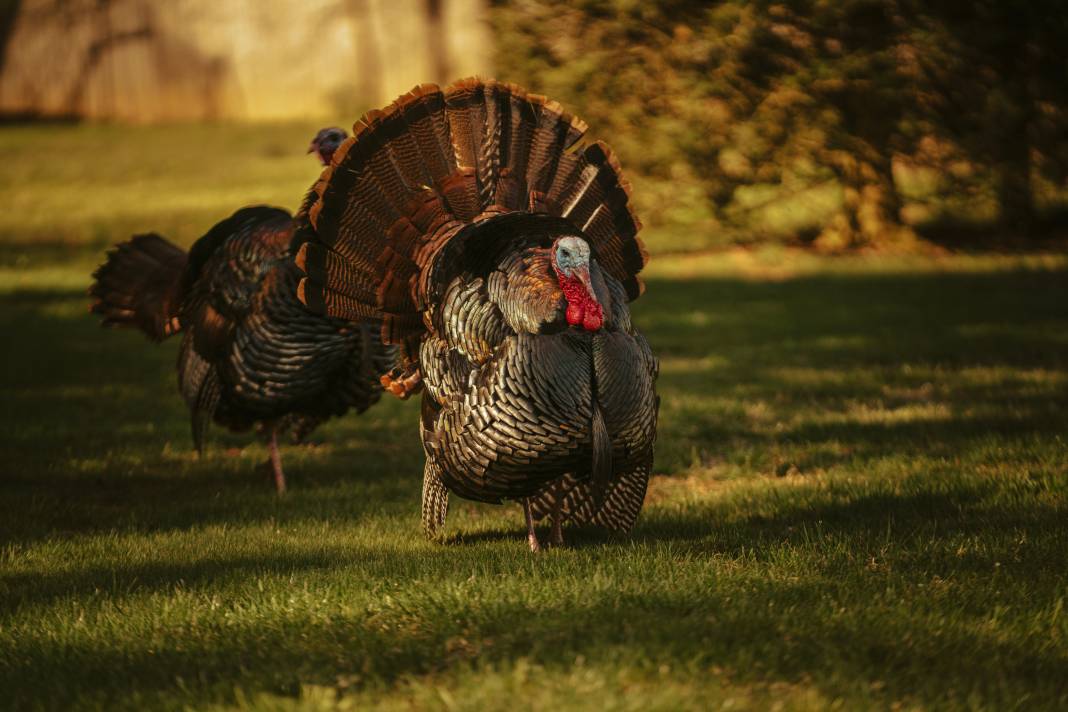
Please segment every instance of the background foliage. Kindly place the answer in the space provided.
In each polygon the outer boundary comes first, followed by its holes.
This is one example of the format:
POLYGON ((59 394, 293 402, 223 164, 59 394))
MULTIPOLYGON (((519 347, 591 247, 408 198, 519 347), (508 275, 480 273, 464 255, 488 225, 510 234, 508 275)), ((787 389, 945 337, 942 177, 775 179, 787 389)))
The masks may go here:
POLYGON ((601 136, 608 136, 640 178, 639 202, 646 220, 669 229, 665 236, 675 250, 724 242, 793 241, 834 249, 872 245, 906 247, 915 243, 917 229, 932 239, 976 239, 961 227, 996 227, 1003 239, 1035 239, 1063 207, 1068 129, 1064 102, 1068 59, 1061 47, 1068 30, 1068 9, 1059 2, 912 2, 905 0, 789 0, 785 2, 639 2, 631 0, 584 0, 575 3, 520 0, 494 3, 498 73, 575 106, 601 136))

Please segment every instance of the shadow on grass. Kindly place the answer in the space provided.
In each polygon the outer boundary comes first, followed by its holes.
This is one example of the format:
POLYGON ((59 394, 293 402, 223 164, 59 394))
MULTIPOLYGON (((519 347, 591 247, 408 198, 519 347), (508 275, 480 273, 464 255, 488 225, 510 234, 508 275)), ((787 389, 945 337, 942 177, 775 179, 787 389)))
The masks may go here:
MULTIPOLYGON (((650 282, 647 295, 635 303, 635 318, 662 360, 662 407, 656 471, 671 474, 687 470, 698 457, 749 458, 757 470, 774 471, 773 452, 806 468, 846 465, 862 472, 868 462, 906 452, 937 458, 968 450, 985 437, 1048 437, 1068 430, 1068 271, 825 275, 778 282, 757 282, 720 278, 650 282), (868 421, 849 410, 859 404, 881 407, 884 420, 868 421)), ((134 333, 104 331, 85 313, 86 299, 80 291, 18 292, 0 297, 0 331, 15 338, 3 352, 0 423, 7 461, 3 477, 3 535, 16 542, 102 531, 152 531, 272 517, 317 519, 358 516, 372 506, 416 511, 421 463, 414 406, 385 401, 361 417, 349 417, 318 434, 326 448, 285 450, 295 492, 285 502, 276 503, 257 478, 249 458, 189 458, 188 421, 174 383, 175 342, 156 347, 134 333)), ((254 442, 253 436, 216 433, 221 448, 254 442)))
POLYGON ((0 589, 4 594, 0 601, 0 611, 11 614, 27 606, 48 606, 60 598, 81 599, 98 596, 113 601, 160 591, 195 590, 248 581, 258 575, 282 575, 332 570, 341 567, 358 566, 372 559, 372 555, 359 552, 347 548, 321 552, 293 551, 289 553, 258 552, 253 556, 210 556, 185 564, 156 562, 137 564, 117 561, 114 567, 82 566, 73 571, 41 572, 0 575, 0 589))
MULTIPOLYGON (((16 691, 49 689, 49 699, 57 706, 116 695, 133 679, 141 695, 177 695, 194 688, 201 694, 231 700, 235 687, 293 696, 307 683, 331 686, 348 676, 388 684, 413 676, 468 669, 497 670, 519 659, 565 673, 579 656, 592 665, 691 670, 726 669, 736 683, 779 681, 825 689, 832 697, 842 692, 842 680, 880 681, 873 698, 884 703, 905 698, 931 705, 959 702, 952 694, 978 694, 988 701, 1002 699, 1005 689, 1027 689, 1033 704, 1062 700, 1068 658, 1037 649, 979 626, 988 610, 969 611, 966 599, 955 607, 958 617, 947 621, 938 606, 920 607, 904 618, 895 608, 903 604, 887 586, 909 585, 909 580, 889 582, 885 573, 866 573, 862 564, 868 552, 860 551, 845 575, 840 567, 849 552, 833 553, 825 568, 798 580, 751 578, 741 587, 728 584, 676 590, 653 583, 638 590, 598 590, 578 599, 566 595, 553 602, 504 596, 497 602, 450 612, 448 599, 432 586, 418 587, 362 609, 336 609, 328 616, 270 611, 255 617, 245 614, 193 637, 128 641, 121 649, 102 649, 80 640, 33 639, 15 645, 10 659, 19 661, 16 691), (58 689, 46 684, 77 668, 78 678, 58 689)), ((345 566, 361 566, 368 577, 403 583, 403 572, 419 571, 429 581, 445 581, 473 562, 474 550, 422 558, 393 551, 327 556, 293 556, 219 559, 194 568, 137 567, 121 572, 87 571, 72 591, 166 589, 258 574, 323 573, 345 566)), ((864 502, 814 514, 828 523, 817 535, 833 541, 854 525, 866 532, 864 519, 875 509, 907 526, 912 518, 960 513, 955 504, 933 496, 864 502)), ((739 556, 759 550, 770 528, 799 520, 748 521, 712 527, 717 552, 739 556)), ((917 583, 939 569, 941 550, 915 562, 917 583)), ((993 576, 993 551, 976 559, 974 584, 993 576)), ((658 542, 671 532, 654 524, 642 527, 637 539, 658 542)), ((1036 576, 1030 586, 1031 595, 1050 596, 1052 586, 1036 576)), ((1056 524, 1045 511, 1029 521, 1028 527, 1056 524)), ((1009 601, 1012 595, 1001 591, 994 599, 1009 601)), ((535 576, 517 585, 538 585, 535 576)), ((44 588, 63 586, 58 578, 44 588)), ((809 538, 797 545, 814 546, 809 538)))
MULTIPOLYGON (((947 553, 943 543, 991 537, 999 544, 1068 536, 1068 508, 1005 495, 996 481, 949 482, 936 476, 910 478, 893 485, 860 486, 846 493, 794 486, 785 495, 774 490, 751 494, 742 493, 669 510, 649 510, 632 533, 625 536, 591 527, 566 527, 564 551, 579 551, 604 547, 672 547, 673 556, 737 559, 747 556, 762 558, 762 553, 842 547, 836 554, 861 563, 890 546, 907 547, 919 572, 949 568, 983 574, 1019 572, 1033 582, 1041 578, 1060 578, 1065 564, 1063 550, 1032 546, 1016 547, 1010 555, 988 546, 978 553, 947 553)), ((0 612, 14 612, 25 606, 46 606, 58 598, 104 595, 112 602, 157 591, 211 589, 227 583, 240 583, 256 575, 279 576, 358 567, 366 575, 395 585, 416 577, 441 578, 480 563, 487 552, 472 545, 514 543, 509 555, 525 556, 526 538, 523 528, 492 527, 474 532, 450 532, 441 549, 429 544, 426 557, 400 553, 387 544, 376 550, 323 543, 310 547, 282 533, 298 524, 345 521, 360 525, 359 501, 367 496, 338 498, 336 494, 306 495, 294 512, 286 505, 256 506, 255 501, 241 510, 231 502, 232 519, 210 510, 205 519, 233 524, 269 522, 280 533, 272 549, 247 555, 205 554, 193 562, 177 564, 162 561, 134 562, 121 557, 109 566, 90 565, 64 571, 0 574, 0 612)), ((1037 491, 1057 485, 1035 477, 1032 486, 1037 491)), ((172 542, 158 544, 161 557, 171 551, 172 542)), ((548 541, 547 527, 538 527, 543 543, 548 541)), ((534 558, 540 560, 553 555, 551 548, 534 558)), ((145 530, 169 528, 153 522, 145 530)), ((182 511, 179 521, 195 514, 182 511)))
MULTIPOLYGON (((814 465, 847 460, 857 465, 907 449, 930 455, 952 454, 993 433, 1006 437, 1047 437, 1065 429, 1068 395, 1051 380, 1068 375, 1068 270, 972 273, 826 274, 782 282, 754 282, 726 279, 650 282, 647 295, 634 305, 635 317, 663 362, 660 389, 663 400, 657 471, 684 472, 696 451, 730 458, 733 450, 765 450, 796 442, 816 449, 831 442, 845 454, 807 454, 814 465), (866 422, 848 411, 853 404, 873 401, 891 414, 890 422, 866 422), (739 409, 768 405, 771 419, 792 425, 773 428, 739 409), (909 389, 931 385, 934 394, 911 395, 909 389), (935 418, 921 410, 932 402, 942 409, 935 418), (894 421, 897 408, 921 408, 894 421), (888 383, 906 391, 904 396, 887 395, 888 383), (835 413, 832 423, 814 416, 835 413)), ((186 526, 234 517, 232 496, 247 497, 254 478, 248 459, 188 461, 188 422, 174 385, 175 342, 156 347, 135 333, 101 331, 86 313, 81 291, 20 292, 0 298, 0 331, 18 335, 15 348, 4 350, 2 425, 9 465, 1 483, 10 517, 5 533, 16 537, 120 527, 186 526), (89 510, 79 526, 47 518, 31 523, 20 517, 28 501, 59 501, 59 511, 89 510), (123 517, 123 506, 138 516, 123 517)), ((296 456, 299 487, 311 497, 295 496, 283 507, 267 506, 272 518, 285 510, 311 517, 321 504, 315 488, 370 487, 393 504, 418 501, 419 448, 413 408, 383 403, 362 417, 349 417, 317 437, 328 444, 322 456, 296 456), (342 446, 328 445, 341 432, 342 446)), ((254 437, 215 432, 222 447, 253 443, 254 437)), ((237 506, 239 520, 256 519, 256 512, 237 506)), ((339 514, 337 507, 326 507, 325 517, 339 514)))

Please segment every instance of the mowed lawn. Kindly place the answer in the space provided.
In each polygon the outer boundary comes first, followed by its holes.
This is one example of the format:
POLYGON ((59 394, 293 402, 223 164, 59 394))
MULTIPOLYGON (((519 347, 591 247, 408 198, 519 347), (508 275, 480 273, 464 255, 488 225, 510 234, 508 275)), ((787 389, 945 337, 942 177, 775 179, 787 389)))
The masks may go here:
POLYGON ((629 537, 570 530, 569 547, 530 555, 518 506, 484 507, 453 499, 446 545, 425 542, 418 527, 422 456, 417 430, 418 404, 384 400, 365 415, 337 420, 314 435, 314 444, 284 449, 291 493, 279 499, 258 464, 267 456, 254 437, 216 431, 205 458, 196 459, 174 379, 176 343, 153 346, 136 334, 101 330, 86 312, 88 275, 106 245, 133 230, 162 229, 184 245, 233 208, 258 201, 294 206, 317 171, 303 152, 310 127, 181 127, 158 129, 56 126, 0 130, 0 248, 0 708, 332 710, 336 709, 1054 709, 1068 706, 1068 261, 1051 255, 827 258, 786 251, 656 256, 634 315, 661 359, 661 425, 654 478, 640 523, 629 537))

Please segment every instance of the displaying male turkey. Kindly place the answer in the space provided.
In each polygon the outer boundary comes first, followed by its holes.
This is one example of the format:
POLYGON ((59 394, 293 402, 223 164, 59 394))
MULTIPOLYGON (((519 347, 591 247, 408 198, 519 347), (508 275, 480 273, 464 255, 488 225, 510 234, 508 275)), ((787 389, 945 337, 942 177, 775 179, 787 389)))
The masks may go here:
POLYGON ((296 259, 306 273, 299 296, 315 312, 358 322, 369 317, 382 319, 384 342, 401 345, 405 366, 385 383, 402 396, 423 385, 421 430, 426 457, 423 491, 423 527, 430 538, 442 532, 449 492, 480 502, 523 501, 531 549, 539 549, 533 522, 549 515, 554 543, 562 542, 562 524, 567 520, 629 531, 641 508, 651 467, 658 401, 654 387, 658 367, 646 341, 632 325, 627 303, 643 291, 637 275, 647 261, 617 161, 603 143, 578 144, 587 126, 554 102, 507 84, 469 78, 442 90, 433 84, 417 87, 383 110, 370 113, 354 126, 354 136, 342 143, 315 189, 317 197, 297 238, 306 240, 296 259))
MULTIPOLYGON (((136 327, 157 343, 180 331, 184 333, 178 357, 178 382, 191 413, 194 445, 201 452, 205 433, 211 420, 235 430, 262 429, 269 439, 270 463, 278 493, 285 492, 285 478, 278 449, 278 435, 288 430, 299 441, 320 423, 351 408, 361 412, 378 400, 381 390, 379 375, 393 365, 395 349, 381 345, 377 327, 314 315, 297 300, 296 290, 301 274, 294 264, 290 246, 298 219, 281 209, 262 206, 243 208, 210 229, 187 253, 156 234, 139 235, 111 250, 107 260, 93 275, 91 312, 102 315, 104 326, 136 327)), ((325 164, 339 141, 335 129, 321 131, 312 146, 325 164)))

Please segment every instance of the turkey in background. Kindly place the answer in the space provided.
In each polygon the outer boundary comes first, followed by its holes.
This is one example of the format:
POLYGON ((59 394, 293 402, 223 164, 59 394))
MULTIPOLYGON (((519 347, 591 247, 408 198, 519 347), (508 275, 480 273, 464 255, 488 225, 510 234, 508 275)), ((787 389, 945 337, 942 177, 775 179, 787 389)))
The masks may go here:
POLYGON ((562 543, 564 522, 592 523, 624 532, 633 526, 643 503, 652 462, 658 406, 655 384, 658 365, 645 339, 631 324, 628 302, 642 293, 639 272, 647 261, 618 164, 604 143, 578 144, 587 127, 556 103, 508 84, 470 78, 444 89, 425 84, 359 121, 314 189, 318 196, 296 238, 306 241, 296 259, 307 275, 298 293, 312 311, 357 322, 381 318, 383 342, 402 345, 404 365, 383 382, 402 398, 423 387, 421 429, 425 453, 422 519, 428 537, 441 535, 449 492, 483 502, 522 501, 532 550, 539 548, 533 522, 548 515, 554 544, 562 543))
MULTIPOLYGON (((286 484, 278 447, 278 436, 288 431, 298 443, 323 421, 353 409, 361 413, 380 398, 379 375, 393 367, 395 350, 382 344, 375 327, 312 314, 297 299, 296 290, 301 274, 292 260, 291 241, 305 210, 294 217, 278 207, 245 207, 214 226, 186 252, 156 234, 139 235, 111 250, 105 263, 93 275, 91 312, 101 315, 103 326, 138 328, 156 343, 183 331, 177 367, 179 387, 191 414, 194 445, 201 453, 210 421, 240 432, 255 427, 268 438, 271 468, 278 493, 284 493, 286 484)), ((347 134, 339 128, 320 130, 310 148, 325 166, 347 134)))

